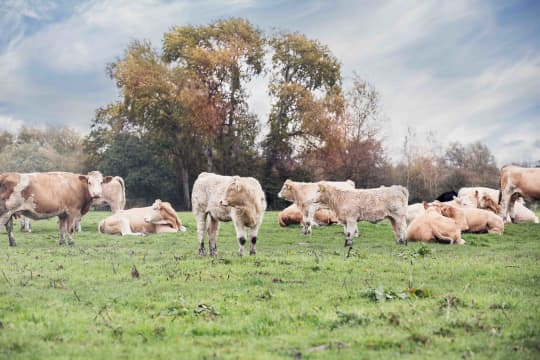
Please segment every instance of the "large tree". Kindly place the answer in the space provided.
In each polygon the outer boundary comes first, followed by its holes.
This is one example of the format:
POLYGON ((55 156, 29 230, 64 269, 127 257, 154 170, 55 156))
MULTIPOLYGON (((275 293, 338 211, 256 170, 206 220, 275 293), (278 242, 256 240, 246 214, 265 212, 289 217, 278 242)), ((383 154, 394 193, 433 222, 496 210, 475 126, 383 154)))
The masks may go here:
POLYGON ((294 174, 296 178, 301 178, 308 168, 311 173, 309 177, 324 177, 327 171, 314 171, 327 169, 329 165, 333 165, 334 153, 341 148, 345 128, 343 120, 344 100, 341 88, 340 64, 327 47, 318 42, 298 33, 280 33, 273 36, 269 42, 272 52, 272 66, 269 87, 269 92, 272 103, 268 123, 268 132, 263 143, 264 154, 266 161, 266 172, 265 181, 269 182, 273 188, 277 188, 283 179, 294 174))

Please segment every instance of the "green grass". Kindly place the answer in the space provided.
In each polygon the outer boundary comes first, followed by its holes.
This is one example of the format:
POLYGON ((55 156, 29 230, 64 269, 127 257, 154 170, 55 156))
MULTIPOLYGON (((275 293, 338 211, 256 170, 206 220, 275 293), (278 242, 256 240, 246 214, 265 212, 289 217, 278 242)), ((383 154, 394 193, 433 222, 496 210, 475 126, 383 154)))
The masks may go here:
POLYGON ((75 235, 75 246, 58 246, 57 219, 34 222, 32 235, 15 232, 18 247, 8 248, 5 231, 0 256, 0 358, 13 359, 79 358, 106 359, 237 358, 241 359, 346 358, 387 359, 402 356, 406 358, 493 358, 540 358, 540 226, 536 224, 507 225, 504 236, 465 234, 466 246, 412 243, 407 246, 395 245, 389 224, 360 224, 360 238, 354 238, 354 249, 348 255, 343 247, 342 226, 315 228, 312 238, 301 236, 299 227, 279 228, 275 212, 268 212, 260 232, 256 256, 239 258, 232 223, 222 224, 218 240, 218 258, 197 256, 196 226, 191 213, 179 213, 188 233, 132 237, 100 235, 96 232, 97 222, 110 213, 92 212, 83 218, 83 233, 75 235), (140 277, 132 277, 132 266, 137 267, 140 277), (409 287, 416 289, 416 295, 408 293, 409 287))

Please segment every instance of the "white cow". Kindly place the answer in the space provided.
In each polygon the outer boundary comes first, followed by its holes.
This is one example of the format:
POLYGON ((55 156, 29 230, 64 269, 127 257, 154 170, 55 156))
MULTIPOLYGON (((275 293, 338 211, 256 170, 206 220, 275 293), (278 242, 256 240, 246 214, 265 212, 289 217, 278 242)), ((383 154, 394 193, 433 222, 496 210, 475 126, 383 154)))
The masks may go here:
POLYGON ((258 230, 262 222, 266 204, 265 196, 259 182, 251 177, 225 176, 204 172, 198 176, 193 186, 192 197, 192 211, 196 219, 199 244, 199 255, 204 256, 206 252, 204 244, 205 232, 208 232, 208 237, 210 256, 217 257, 217 246, 216 242, 220 222, 233 221, 239 245, 238 255, 243 257, 247 234, 245 228, 250 228, 249 237, 251 242, 250 255, 255 255, 258 230))

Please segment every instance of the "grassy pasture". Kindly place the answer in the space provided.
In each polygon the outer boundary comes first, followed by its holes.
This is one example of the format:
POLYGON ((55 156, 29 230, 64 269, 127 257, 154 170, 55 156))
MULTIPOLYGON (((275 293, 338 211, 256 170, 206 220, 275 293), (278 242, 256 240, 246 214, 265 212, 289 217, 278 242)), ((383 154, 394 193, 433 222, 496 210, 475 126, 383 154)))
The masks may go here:
POLYGON ((355 247, 348 255, 343 247, 342 227, 315 228, 312 238, 301 236, 299 227, 279 228, 275 212, 268 212, 260 232, 256 256, 239 258, 232 223, 222 224, 218 241, 219 258, 198 257, 195 221, 190 213, 179 213, 188 233, 133 237, 106 236, 96 233, 97 223, 110 213, 92 211, 83 220, 83 232, 75 236, 75 247, 59 246, 55 219, 34 222, 32 235, 15 232, 18 248, 8 248, 5 232, 1 235, 3 249, 0 253, 0 358, 15 359, 74 358, 109 359, 234 358, 245 359, 394 358, 399 356, 426 358, 540 358, 540 226, 533 224, 507 225, 504 236, 465 234, 466 246, 412 243, 407 246, 395 245, 389 224, 360 224, 361 238, 354 239, 355 247), (139 275, 132 274, 134 265, 139 275))

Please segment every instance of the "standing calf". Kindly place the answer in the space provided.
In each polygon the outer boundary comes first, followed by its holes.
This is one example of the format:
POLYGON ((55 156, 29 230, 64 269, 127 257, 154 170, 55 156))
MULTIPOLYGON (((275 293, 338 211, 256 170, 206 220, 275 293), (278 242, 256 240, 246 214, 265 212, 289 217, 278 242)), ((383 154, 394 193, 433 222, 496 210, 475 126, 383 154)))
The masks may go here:
POLYGON ((405 187, 397 185, 389 187, 383 187, 371 189, 360 189, 344 190, 338 189, 321 181, 318 185, 318 189, 315 197, 315 201, 327 205, 331 210, 335 212, 340 223, 344 224, 345 232, 345 246, 352 246, 352 238, 357 228, 357 221, 368 221, 372 223, 376 223, 388 218, 391 223, 397 243, 406 243, 406 231, 407 227, 406 220, 408 197, 408 191, 405 187))
POLYGON ((220 221, 226 222, 232 220, 235 228, 239 246, 238 256, 243 256, 247 236, 246 227, 250 229, 249 236, 251 242, 250 255, 255 255, 258 230, 262 222, 266 204, 265 195, 258 181, 252 177, 226 176, 203 172, 199 175, 194 184, 192 194, 192 211, 196 219, 199 244, 199 255, 204 256, 206 252, 204 244, 205 232, 208 232, 208 237, 210 256, 217 256, 217 246, 216 242, 220 221))

